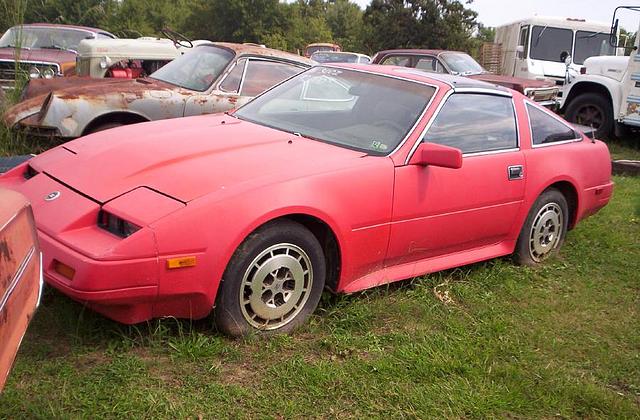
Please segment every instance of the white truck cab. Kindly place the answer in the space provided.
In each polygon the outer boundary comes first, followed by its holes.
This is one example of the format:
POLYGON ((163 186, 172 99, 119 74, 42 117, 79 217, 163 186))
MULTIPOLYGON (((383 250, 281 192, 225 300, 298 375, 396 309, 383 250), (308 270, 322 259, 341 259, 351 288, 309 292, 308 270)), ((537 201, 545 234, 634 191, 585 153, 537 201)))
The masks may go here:
POLYGON ((565 63, 566 57, 571 57, 569 71, 571 75, 579 75, 580 68, 588 57, 607 55, 616 55, 616 49, 609 44, 610 26, 605 23, 591 22, 583 19, 536 16, 496 27, 495 43, 501 45, 502 62, 500 72, 505 75, 535 79, 553 79, 559 86, 564 83, 567 70, 565 63))
MULTIPOLYGON (((568 121, 593 127, 596 131, 596 137, 605 138, 621 132, 630 127, 640 127, 640 55, 638 49, 640 45, 640 32, 639 30, 629 56, 610 56, 592 57, 585 60, 577 77, 569 77, 569 82, 564 85, 560 93, 560 109, 568 121)), ((615 42, 618 26, 615 14, 619 9, 628 9, 633 11, 640 12, 640 7, 632 7, 620 6, 616 10, 610 32, 610 41, 615 42)))

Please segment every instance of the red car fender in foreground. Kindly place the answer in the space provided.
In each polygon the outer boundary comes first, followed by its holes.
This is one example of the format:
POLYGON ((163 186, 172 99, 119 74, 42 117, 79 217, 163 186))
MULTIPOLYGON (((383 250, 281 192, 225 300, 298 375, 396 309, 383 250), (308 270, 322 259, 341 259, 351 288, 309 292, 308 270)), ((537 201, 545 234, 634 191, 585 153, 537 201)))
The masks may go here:
POLYGON ((22 195, 12 191, 0 189, 0 372, 0 392, 3 388, 24 334, 39 302, 42 285, 42 277, 40 255, 33 217, 29 203, 22 195))

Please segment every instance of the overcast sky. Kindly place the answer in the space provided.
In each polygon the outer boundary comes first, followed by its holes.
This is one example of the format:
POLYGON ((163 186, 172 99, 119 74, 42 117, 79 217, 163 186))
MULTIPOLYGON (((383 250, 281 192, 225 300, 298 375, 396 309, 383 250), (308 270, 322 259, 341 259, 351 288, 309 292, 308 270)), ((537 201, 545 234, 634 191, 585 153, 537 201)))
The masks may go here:
MULTIPOLYGON (((611 23, 612 13, 616 6, 624 4, 640 4, 638 1, 608 0, 474 0, 469 7, 478 12, 478 21, 487 26, 495 26, 519 19, 529 17, 535 14, 546 16, 556 16, 580 18, 608 23, 611 23)), ((640 13, 623 12, 619 12, 621 26, 633 32, 637 30, 640 23, 640 13)), ((355 0, 363 9, 369 4, 371 0, 355 0)))

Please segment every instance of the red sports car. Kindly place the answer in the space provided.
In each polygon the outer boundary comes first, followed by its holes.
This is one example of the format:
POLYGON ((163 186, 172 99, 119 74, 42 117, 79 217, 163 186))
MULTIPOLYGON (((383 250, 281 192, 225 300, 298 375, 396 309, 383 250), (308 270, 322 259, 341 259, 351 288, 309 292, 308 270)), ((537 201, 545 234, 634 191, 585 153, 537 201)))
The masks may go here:
POLYGON ((52 286, 110 318, 128 324, 164 316, 205 318, 211 311, 220 329, 230 335, 241 335, 253 331, 289 331, 300 324, 315 310, 323 289, 347 293, 512 253, 521 264, 536 264, 558 251, 569 229, 607 204, 613 191, 609 151, 604 143, 589 139, 565 121, 515 91, 471 79, 391 66, 342 65, 314 67, 276 86, 233 113, 145 123, 93 134, 52 149, 0 177, 0 185, 18 190, 30 198, 34 209, 44 257, 44 278, 52 286))

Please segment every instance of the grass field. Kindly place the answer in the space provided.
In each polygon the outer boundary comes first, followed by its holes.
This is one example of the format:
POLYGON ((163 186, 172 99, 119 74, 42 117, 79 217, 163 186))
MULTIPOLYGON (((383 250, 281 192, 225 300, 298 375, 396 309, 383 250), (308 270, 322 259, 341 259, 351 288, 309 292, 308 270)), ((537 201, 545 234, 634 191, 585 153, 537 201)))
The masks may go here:
MULTIPOLYGON (((161 418, 403 417, 528 418, 553 417, 640 418, 640 178, 616 177, 615 196, 610 205, 571 232, 560 256, 536 269, 515 266, 507 259, 494 260, 420 278, 350 296, 324 296, 321 306, 305 327, 294 335, 260 339, 230 340, 214 332, 209 321, 190 322, 165 319, 129 328, 110 321, 49 290, 26 336, 7 387, 0 397, 0 418, 113 417, 161 418)), ((621 147, 620 154, 635 153, 621 147)))

